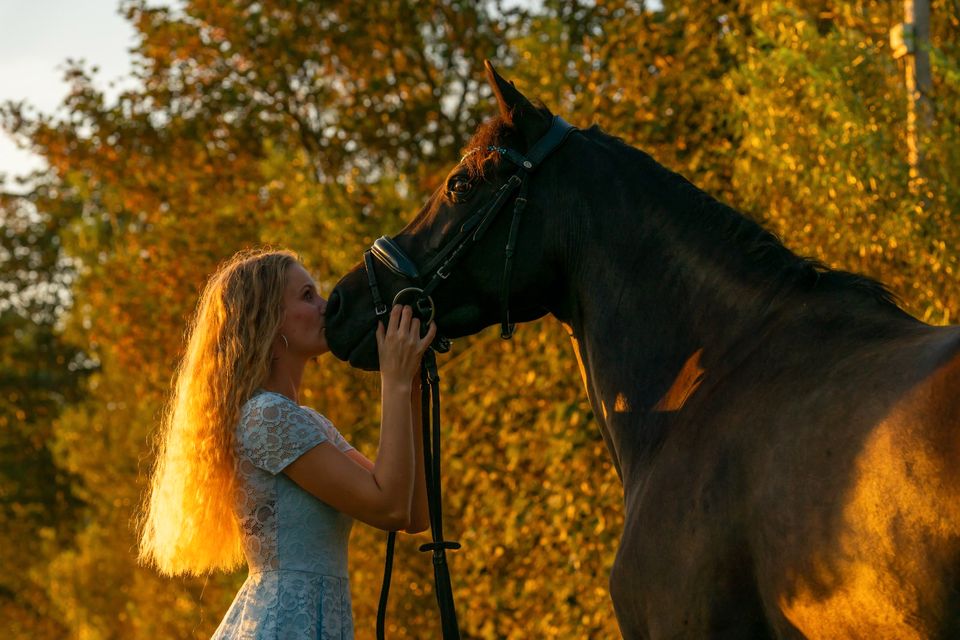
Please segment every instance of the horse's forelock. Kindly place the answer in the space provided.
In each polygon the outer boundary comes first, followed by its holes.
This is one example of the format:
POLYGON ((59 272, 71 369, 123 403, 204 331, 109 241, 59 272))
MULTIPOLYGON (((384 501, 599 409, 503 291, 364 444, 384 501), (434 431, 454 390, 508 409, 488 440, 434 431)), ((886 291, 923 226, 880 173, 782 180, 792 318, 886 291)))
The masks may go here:
POLYGON ((487 148, 491 146, 499 146, 512 126, 503 116, 498 116, 484 122, 478 129, 464 148, 462 162, 467 168, 472 177, 484 177, 486 160, 491 154, 487 148))
MULTIPOLYGON (((509 146, 510 133, 517 133, 514 123, 515 111, 507 114, 502 113, 482 123, 470 140, 461 152, 462 158, 460 163, 466 165, 471 177, 484 177, 487 166, 487 161, 492 154, 487 149, 492 146, 509 146)), ((549 122, 553 116, 549 109, 539 100, 534 100, 526 105, 537 111, 549 122)), ((516 150, 523 152, 524 148, 516 150)))

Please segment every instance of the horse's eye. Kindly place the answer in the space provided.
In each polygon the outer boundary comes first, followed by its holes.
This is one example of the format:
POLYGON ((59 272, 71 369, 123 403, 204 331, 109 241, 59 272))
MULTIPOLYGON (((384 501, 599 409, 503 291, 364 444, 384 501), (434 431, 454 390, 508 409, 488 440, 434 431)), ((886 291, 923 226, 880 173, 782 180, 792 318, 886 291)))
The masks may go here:
POLYGON ((449 196, 455 201, 463 201, 472 188, 471 182, 465 176, 454 176, 447 182, 447 191, 449 196))

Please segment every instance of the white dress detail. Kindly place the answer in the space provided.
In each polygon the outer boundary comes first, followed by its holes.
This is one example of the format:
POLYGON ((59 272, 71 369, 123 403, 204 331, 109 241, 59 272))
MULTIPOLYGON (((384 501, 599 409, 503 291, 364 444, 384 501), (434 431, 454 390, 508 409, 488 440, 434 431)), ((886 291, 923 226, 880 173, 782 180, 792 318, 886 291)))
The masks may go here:
POLYGON ((345 453, 352 448, 328 419, 280 394, 259 390, 243 406, 236 434, 238 488, 235 497, 235 511, 242 525, 244 552, 250 573, 213 636, 213 640, 300 640, 351 640, 353 636, 352 612, 347 567, 347 548, 352 519, 309 494, 281 472, 287 466, 317 444, 329 442, 345 453))

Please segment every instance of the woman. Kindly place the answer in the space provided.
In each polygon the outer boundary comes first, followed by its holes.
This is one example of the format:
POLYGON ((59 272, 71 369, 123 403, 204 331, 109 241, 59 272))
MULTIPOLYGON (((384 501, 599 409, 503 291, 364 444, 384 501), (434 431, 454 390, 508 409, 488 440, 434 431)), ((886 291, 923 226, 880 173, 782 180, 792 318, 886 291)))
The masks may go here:
POLYGON ((213 638, 353 638, 352 614, 347 576, 347 542, 353 518, 385 530, 423 531, 428 522, 419 428, 414 428, 419 406, 418 371, 420 358, 436 333, 433 325, 421 339, 419 324, 408 307, 394 307, 387 325, 377 327, 382 393, 382 416, 378 456, 373 463, 349 445, 327 418, 297 401, 305 363, 327 351, 323 318, 326 305, 310 276, 291 252, 258 250, 238 253, 210 278, 201 296, 158 440, 158 451, 140 531, 140 559, 171 575, 235 569, 245 556, 250 573, 213 638))

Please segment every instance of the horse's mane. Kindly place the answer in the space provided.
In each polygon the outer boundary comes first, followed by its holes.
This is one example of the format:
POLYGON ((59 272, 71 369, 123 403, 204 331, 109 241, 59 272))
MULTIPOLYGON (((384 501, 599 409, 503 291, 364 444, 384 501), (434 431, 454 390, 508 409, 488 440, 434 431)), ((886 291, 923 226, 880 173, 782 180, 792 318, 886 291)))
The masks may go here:
POLYGON ((693 184, 681 175, 666 168, 647 154, 628 144, 620 138, 604 133, 595 125, 590 129, 618 143, 630 151, 630 158, 642 164, 642 170, 651 173, 670 195, 681 203, 681 208, 698 212, 697 225, 712 237, 721 239, 738 247, 764 275, 768 280, 792 284, 809 290, 830 291, 856 291, 866 295, 880 304, 900 310, 897 297, 882 283, 867 276, 829 267, 815 258, 797 255, 784 244, 780 237, 749 216, 721 202, 693 184))
MULTIPOLYGON (((798 255, 785 246, 781 239, 749 216, 721 202, 696 186, 679 174, 666 168, 646 153, 626 143, 623 139, 603 132, 596 124, 587 130, 617 143, 629 152, 631 160, 639 164, 642 171, 650 173, 670 192, 670 196, 680 200, 682 208, 702 214, 696 223, 713 237, 736 245, 769 280, 787 283, 810 290, 829 291, 855 291, 866 295, 882 305, 900 309, 897 297, 882 283, 867 276, 829 267, 817 259, 798 255)), ((462 162, 473 177, 483 177, 490 153, 486 151, 488 147, 503 145, 513 130, 512 122, 501 114, 482 123, 463 150, 462 162)))

